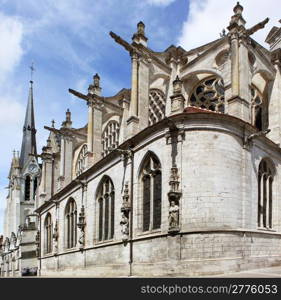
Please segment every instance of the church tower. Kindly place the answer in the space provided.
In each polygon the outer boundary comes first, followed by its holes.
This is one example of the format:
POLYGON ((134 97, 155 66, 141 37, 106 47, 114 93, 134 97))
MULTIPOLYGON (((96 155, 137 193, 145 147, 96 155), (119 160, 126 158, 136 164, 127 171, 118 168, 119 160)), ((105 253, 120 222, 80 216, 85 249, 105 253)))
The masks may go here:
MULTIPOLYGON (((23 127, 23 134, 20 154, 14 151, 14 152, 9 175, 9 192, 7 198, 4 226, 4 235, 9 238, 12 233, 16 234, 20 225, 22 226, 29 220, 28 216, 33 213, 35 206, 35 197, 39 179, 40 171, 40 167, 37 160, 36 135, 33 96, 33 82, 31 79, 30 84, 28 100, 26 110, 25 119, 23 127)), ((30 68, 33 72, 33 67, 30 68)))

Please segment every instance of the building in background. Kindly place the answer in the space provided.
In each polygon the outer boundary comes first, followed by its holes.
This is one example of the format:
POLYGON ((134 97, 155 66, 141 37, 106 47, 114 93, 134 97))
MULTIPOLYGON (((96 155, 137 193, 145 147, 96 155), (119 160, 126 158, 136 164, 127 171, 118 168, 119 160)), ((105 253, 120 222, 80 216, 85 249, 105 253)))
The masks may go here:
POLYGON ((4 236, 1 237, 2 241, 1 245, 2 251, 1 274, 5 276, 17 276, 24 275, 28 272, 34 275, 37 271, 37 265, 35 237, 37 232, 36 215, 34 214, 36 193, 40 178, 40 165, 38 164, 36 142, 36 134, 33 97, 33 81, 30 81, 30 86, 23 131, 22 143, 20 155, 15 150, 12 160, 9 175, 9 179, 8 194, 6 200, 6 206, 4 224, 4 236))
MULTIPOLYGON (((122 90, 112 97, 102 97, 101 80, 97 73, 86 93, 68 90, 88 106, 88 121, 84 128, 73 128, 69 109, 60 128, 44 127, 51 133, 40 155, 43 167, 39 169, 32 132, 32 123, 28 123, 31 129, 29 155, 13 158, 11 175, 16 169, 23 183, 19 189, 23 196, 26 178, 30 178, 29 187, 33 186, 40 174, 39 186, 31 191, 28 200, 23 197, 12 198, 11 189, 7 201, 35 203, 35 210, 27 211, 26 216, 36 214, 37 219, 32 228, 34 240, 31 247, 36 247, 38 276, 196 276, 217 274, 281 264, 281 202, 280 198, 281 168, 280 132, 281 120, 281 79, 280 74, 281 52, 281 27, 273 27, 266 38, 271 50, 265 49, 251 37, 255 32, 264 28, 268 18, 249 29, 242 15, 243 8, 238 2, 226 31, 216 40, 195 49, 187 50, 172 45, 163 52, 155 52, 149 48, 144 24, 140 21, 130 44, 111 31, 110 36, 129 53, 131 60, 131 88, 122 90)), ((23 206, 22 218, 15 224, 13 213, 8 213, 2 245, 1 275, 13 276, 13 253, 11 232, 24 222, 27 206, 23 206)))

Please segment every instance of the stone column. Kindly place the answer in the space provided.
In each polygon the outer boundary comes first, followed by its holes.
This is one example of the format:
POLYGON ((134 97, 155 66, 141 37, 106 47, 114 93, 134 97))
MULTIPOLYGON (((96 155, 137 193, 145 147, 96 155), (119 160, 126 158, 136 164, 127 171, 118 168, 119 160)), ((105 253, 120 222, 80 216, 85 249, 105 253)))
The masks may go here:
POLYGON ((60 162, 60 170, 59 175, 60 177, 64 177, 65 167, 65 140, 63 136, 61 140, 60 162))
POLYGON ((93 146, 94 158, 94 162, 97 162, 102 156, 102 110, 103 105, 100 103, 96 103, 94 107, 93 108, 93 119, 94 117, 93 126, 93 146))
POLYGON ((150 61, 146 59, 142 58, 139 59, 138 80, 138 102, 141 107, 138 112, 138 116, 140 121, 140 125, 139 129, 141 130, 147 127, 148 125, 148 117, 149 95, 149 65, 150 61))
POLYGON ((130 117, 137 117, 138 113, 138 68, 139 64, 138 61, 138 57, 137 53, 133 52, 131 55, 132 63, 131 86, 131 94, 130 113, 130 117))
POLYGON ((238 96, 239 94, 239 57, 238 38, 237 34, 233 34, 230 36, 231 44, 231 81, 232 93, 232 97, 238 96))
POLYGON ((88 127, 87 136, 88 152, 92 153, 93 151, 93 102, 89 101, 88 104, 88 127))
POLYGON ((72 178, 72 173, 73 155, 73 137, 71 136, 66 136, 64 139, 65 146, 64 147, 64 175, 65 185, 66 185, 71 182, 72 178))
POLYGON ((132 63, 132 67, 131 88, 131 96, 129 113, 129 117, 127 120, 127 138, 129 138, 137 133, 139 128, 139 124, 138 109, 139 109, 138 105, 138 86, 139 58, 137 54, 138 53, 133 52, 131 53, 132 63))
POLYGON ((230 99, 228 99, 228 113, 245 121, 250 123, 250 103, 249 96, 250 98, 249 89, 249 72, 248 51, 245 43, 247 43, 246 38, 248 37, 243 37, 238 39, 238 33, 235 32, 230 34, 231 61, 231 90, 232 95, 230 99))
POLYGON ((281 87, 281 74, 280 70, 281 60, 281 51, 279 48, 279 53, 277 50, 276 52, 272 54, 272 61, 276 70, 276 74, 274 80, 272 84, 272 92, 270 96, 269 103, 268 111, 269 119, 269 125, 268 127, 272 130, 268 133, 268 137, 274 142, 280 145, 281 143, 281 103, 280 99, 281 87))

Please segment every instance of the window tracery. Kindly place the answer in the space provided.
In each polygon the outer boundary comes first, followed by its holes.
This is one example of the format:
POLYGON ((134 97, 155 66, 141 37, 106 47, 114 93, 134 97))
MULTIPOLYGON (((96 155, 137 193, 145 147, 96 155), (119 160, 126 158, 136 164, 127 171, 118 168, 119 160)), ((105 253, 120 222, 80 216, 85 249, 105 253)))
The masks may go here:
POLYGON ((102 179, 97 192, 98 210, 98 240, 100 241, 105 240, 112 239, 114 235, 114 207, 115 195, 114 186, 112 180, 107 176, 102 179))
POLYGON ((52 222, 51 215, 48 213, 45 219, 44 225, 45 231, 45 253, 51 253, 52 251, 52 222))
POLYGON ((224 86, 223 79, 215 77, 205 79, 198 84, 194 90, 190 98, 190 105, 193 106, 202 108, 223 113, 225 112, 224 86))
POLYGON ((116 121, 110 121, 105 128, 102 134, 102 148, 103 148, 102 152, 102 156, 104 157, 109 153, 111 149, 114 149, 118 147, 119 143, 119 123, 116 121))
POLYGON ((259 166, 258 179, 258 227, 268 228, 272 228, 272 192, 273 182, 274 176, 273 169, 271 168, 266 160, 262 160, 259 166))
POLYGON ((142 230, 147 231, 155 229, 159 229, 161 226, 161 205, 162 201, 161 197, 162 189, 162 178, 161 165, 159 159, 154 155, 150 154, 145 160, 142 167, 140 179, 141 179, 142 193, 142 230))
POLYGON ((74 199, 70 199, 66 207, 66 211, 65 215, 66 221, 66 247, 68 248, 72 248, 76 246, 77 240, 77 214, 76 201, 75 203, 74 199))
POLYGON ((85 170, 87 166, 87 161, 86 163, 87 157, 88 148, 87 150, 87 144, 84 144, 78 156, 76 166, 76 176, 78 176, 85 171, 85 170))
POLYGON ((152 125, 158 122, 165 117, 165 97, 163 92, 157 89, 153 89, 150 91, 149 98, 149 125, 152 125))

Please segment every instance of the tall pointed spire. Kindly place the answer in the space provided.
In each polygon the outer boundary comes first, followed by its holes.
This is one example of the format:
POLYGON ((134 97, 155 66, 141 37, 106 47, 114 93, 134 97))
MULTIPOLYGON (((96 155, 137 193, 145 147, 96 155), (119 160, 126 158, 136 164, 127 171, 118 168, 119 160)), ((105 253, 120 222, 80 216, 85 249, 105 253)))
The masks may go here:
MULTIPOLYGON (((35 121, 34 114, 33 93, 33 82, 34 81, 30 80, 30 84, 28 101, 26 111, 25 119, 23 129, 23 136, 21 149, 20 160, 20 167, 23 168, 28 160, 30 159, 30 154, 36 155, 37 153, 36 142, 36 136, 35 121)), ((31 70, 31 77, 34 70, 33 65, 32 63, 31 70)))

